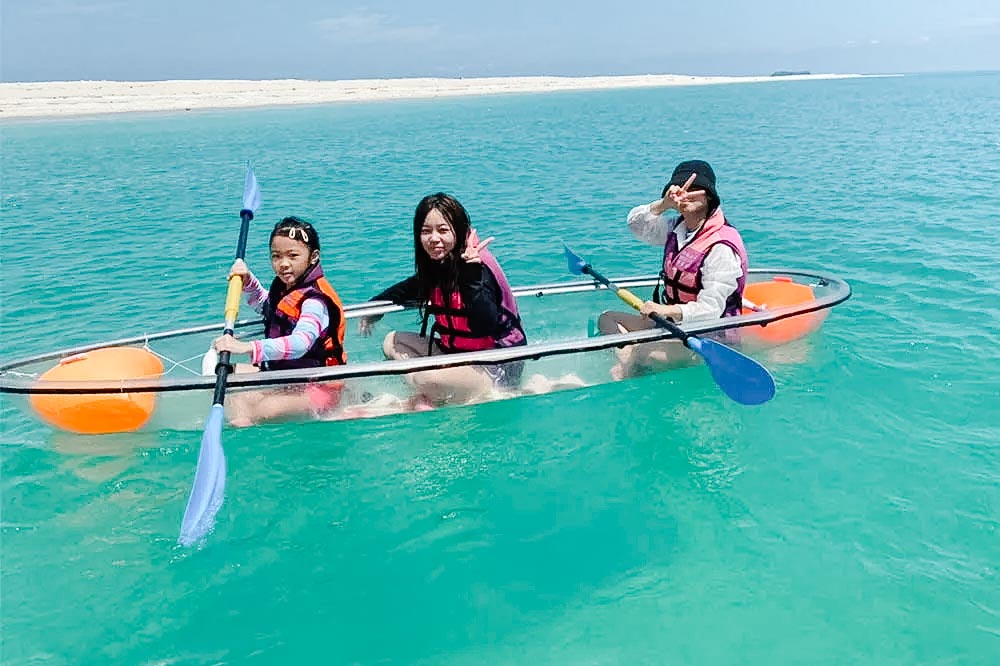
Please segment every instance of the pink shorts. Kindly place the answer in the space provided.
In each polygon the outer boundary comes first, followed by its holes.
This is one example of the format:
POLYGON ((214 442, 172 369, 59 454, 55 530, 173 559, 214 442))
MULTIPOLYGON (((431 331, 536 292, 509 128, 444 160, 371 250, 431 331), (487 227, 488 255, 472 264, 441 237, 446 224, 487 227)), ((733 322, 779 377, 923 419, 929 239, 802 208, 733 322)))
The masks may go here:
POLYGON ((315 411, 321 413, 331 410, 338 406, 340 401, 344 386, 343 382, 339 382, 316 383, 310 383, 305 386, 304 391, 315 411))

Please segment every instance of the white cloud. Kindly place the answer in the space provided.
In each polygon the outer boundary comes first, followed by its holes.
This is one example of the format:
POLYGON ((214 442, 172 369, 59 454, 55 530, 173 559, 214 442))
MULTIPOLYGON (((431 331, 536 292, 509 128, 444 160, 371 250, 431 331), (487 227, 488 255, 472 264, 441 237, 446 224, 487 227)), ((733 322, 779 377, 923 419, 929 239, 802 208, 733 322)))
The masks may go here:
POLYGON ((391 16, 375 13, 355 12, 332 18, 321 19, 314 24, 328 38, 340 43, 359 44, 390 43, 409 43, 424 42, 439 34, 439 25, 419 26, 407 26, 395 25, 391 16))

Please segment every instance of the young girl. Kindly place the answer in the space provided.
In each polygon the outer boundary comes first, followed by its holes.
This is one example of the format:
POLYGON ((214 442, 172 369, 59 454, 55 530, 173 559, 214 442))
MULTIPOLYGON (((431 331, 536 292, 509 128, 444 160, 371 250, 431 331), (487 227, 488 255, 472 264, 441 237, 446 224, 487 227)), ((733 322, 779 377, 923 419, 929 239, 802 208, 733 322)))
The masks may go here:
MULTIPOLYGON (((249 355, 252 366, 238 365, 237 372, 331 366, 347 363, 344 349, 345 319, 340 298, 325 277, 320 262, 320 242, 313 225, 296 217, 286 217, 275 226, 270 235, 271 264, 276 276, 267 292, 241 259, 235 261, 229 274, 243 277, 243 291, 250 306, 264 315, 266 340, 244 342, 226 334, 216 339, 213 346, 218 351, 249 355)), ((338 382, 232 394, 227 404, 232 426, 244 426, 284 416, 327 412, 338 405, 342 385, 338 382)))
MULTIPOLYGON (((424 320, 421 334, 391 331, 383 341, 383 351, 388 360, 525 345, 527 341, 510 286, 499 264, 485 248, 493 238, 480 242, 464 207, 451 195, 437 193, 423 198, 417 206, 412 223, 416 274, 384 290, 371 300, 387 300, 400 304, 420 304, 424 320), (435 321, 428 331, 430 317, 435 321)), ((523 361, 487 366, 464 366, 417 373, 408 377, 417 391, 411 406, 419 408, 448 401, 467 402, 486 394, 495 387, 510 388, 520 383, 523 361)), ((361 319, 360 326, 361 335, 369 335, 377 317, 361 319)))

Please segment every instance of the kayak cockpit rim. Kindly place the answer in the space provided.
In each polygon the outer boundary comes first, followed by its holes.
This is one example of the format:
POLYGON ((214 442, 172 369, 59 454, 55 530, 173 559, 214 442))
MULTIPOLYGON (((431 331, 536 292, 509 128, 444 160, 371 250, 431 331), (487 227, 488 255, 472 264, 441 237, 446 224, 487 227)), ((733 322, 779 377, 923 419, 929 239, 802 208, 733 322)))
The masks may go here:
MULTIPOLYGON (((231 375, 227 383, 233 387, 283 385, 354 378, 405 374, 418 371, 464 366, 487 365, 520 360, 536 360, 545 357, 583 353, 676 338, 674 333, 658 328, 613 335, 571 338, 557 341, 534 343, 523 346, 400 360, 384 360, 335 366, 231 375)), ((159 392, 210 389, 215 385, 215 376, 139 378, 119 380, 41 381, 15 372, 19 368, 107 347, 137 345, 154 341, 221 330, 218 322, 193 327, 85 345, 18 359, 0 365, 0 393, 31 394, 93 394, 159 392)), ((689 334, 701 335, 731 329, 768 324, 792 317, 830 308, 848 299, 851 294, 850 286, 842 280, 799 269, 749 269, 750 277, 779 275, 809 281, 829 292, 807 303, 720 319, 680 325, 689 334)), ((588 280, 536 285, 512 289, 516 298, 540 297, 569 293, 606 290, 603 284, 588 280)), ((346 319, 380 315, 412 309, 416 307, 369 301, 344 307, 346 319)), ((654 287, 658 280, 657 275, 615 279, 618 286, 626 288, 654 287)), ((260 318, 238 321, 236 328, 261 325, 260 318)))

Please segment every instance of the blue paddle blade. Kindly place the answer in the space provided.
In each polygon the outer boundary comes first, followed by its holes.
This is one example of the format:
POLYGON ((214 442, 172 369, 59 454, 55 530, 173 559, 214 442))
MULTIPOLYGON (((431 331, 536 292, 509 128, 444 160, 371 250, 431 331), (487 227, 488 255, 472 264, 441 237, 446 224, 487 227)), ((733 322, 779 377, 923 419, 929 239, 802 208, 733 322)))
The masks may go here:
POLYGON ((252 165, 248 162, 243 198, 243 210, 248 210, 252 213, 255 213, 259 207, 261 202, 261 196, 260 189, 255 176, 252 165))
POLYGON ((587 262, 572 251, 568 246, 564 245, 564 252, 567 262, 569 271, 575 275, 582 275, 587 265, 587 262))
POLYGON ((190 546, 205 536, 215 524, 215 517, 223 502, 226 479, 226 462, 221 442, 221 433, 224 415, 223 405, 213 404, 207 420, 199 453, 195 479, 182 522, 178 543, 183 546, 190 546))
POLYGON ((775 386, 773 378, 766 368, 753 359, 731 348, 709 339, 691 337, 688 342, 689 347, 704 359, 714 379, 721 390, 733 400, 745 405, 758 405, 769 401, 775 394, 775 386))

